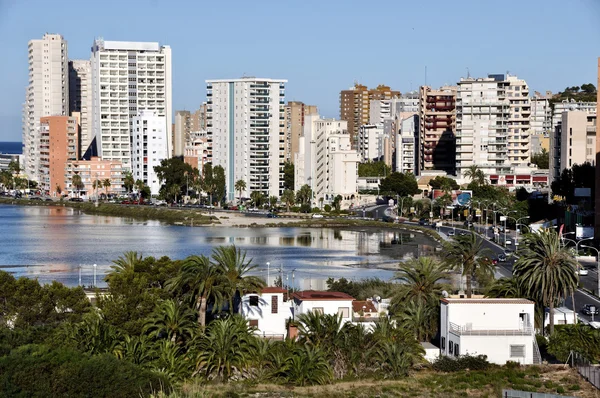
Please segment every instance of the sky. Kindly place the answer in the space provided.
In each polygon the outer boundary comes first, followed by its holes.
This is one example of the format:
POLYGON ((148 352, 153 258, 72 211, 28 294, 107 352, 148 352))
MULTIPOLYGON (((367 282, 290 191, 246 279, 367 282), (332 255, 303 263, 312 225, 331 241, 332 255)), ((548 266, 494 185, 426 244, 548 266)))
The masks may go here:
POLYGON ((304 0, 300 1, 278 0, 194 0, 102 0, 0 0, 0 44, 3 56, 0 77, 0 141, 21 141, 21 110, 28 78, 27 45, 29 40, 42 38, 45 32, 61 34, 67 40, 69 59, 88 59, 94 38, 100 37, 110 41, 155 41, 172 47, 173 89, 173 110, 196 110, 206 97, 205 80, 250 76, 287 79, 286 99, 317 105, 323 117, 339 117, 339 92, 358 82, 370 86, 385 84, 404 93, 426 83, 434 87, 454 83, 469 73, 473 77, 483 77, 490 73, 510 73, 526 80, 532 91, 561 91, 564 87, 597 82, 597 59, 600 54, 600 0, 452 0, 409 1, 405 0, 304 0))

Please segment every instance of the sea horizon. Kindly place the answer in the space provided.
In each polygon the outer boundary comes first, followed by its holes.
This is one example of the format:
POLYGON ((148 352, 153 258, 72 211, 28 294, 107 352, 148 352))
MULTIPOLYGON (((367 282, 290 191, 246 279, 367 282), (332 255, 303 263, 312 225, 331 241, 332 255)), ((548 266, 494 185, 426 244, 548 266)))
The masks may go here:
POLYGON ((0 154, 22 154, 22 142, 18 141, 0 141, 0 154))

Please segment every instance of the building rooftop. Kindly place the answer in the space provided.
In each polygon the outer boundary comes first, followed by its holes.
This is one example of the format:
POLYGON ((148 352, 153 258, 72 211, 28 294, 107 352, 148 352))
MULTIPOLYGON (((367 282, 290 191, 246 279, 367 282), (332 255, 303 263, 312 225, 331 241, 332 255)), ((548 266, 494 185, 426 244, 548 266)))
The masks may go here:
POLYGON ((288 290, 280 287, 266 287, 261 290, 261 293, 287 293, 288 290))
POLYGON ((345 293, 340 292, 320 291, 314 291, 310 290, 308 291, 304 291, 293 293, 291 297, 298 299, 302 301, 321 301, 325 300, 338 301, 344 300, 345 301, 350 300, 354 300, 353 297, 345 293))
POLYGON ((366 313, 372 312, 377 313, 377 310, 372 301, 366 300, 368 301, 358 301, 356 300, 352 302, 353 312, 358 313, 361 311, 368 312, 366 313))
POLYGON ((441 301, 448 304, 535 304, 534 302, 527 299, 517 298, 461 298, 442 298, 441 301))

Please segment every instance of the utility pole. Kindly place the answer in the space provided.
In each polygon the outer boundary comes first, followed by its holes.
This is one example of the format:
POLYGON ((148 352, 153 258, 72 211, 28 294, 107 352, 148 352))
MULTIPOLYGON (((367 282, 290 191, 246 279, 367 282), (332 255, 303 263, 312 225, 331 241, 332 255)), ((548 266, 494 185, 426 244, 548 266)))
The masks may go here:
POLYGON ((267 286, 270 286, 270 262, 268 262, 266 263, 267 267, 267 286))

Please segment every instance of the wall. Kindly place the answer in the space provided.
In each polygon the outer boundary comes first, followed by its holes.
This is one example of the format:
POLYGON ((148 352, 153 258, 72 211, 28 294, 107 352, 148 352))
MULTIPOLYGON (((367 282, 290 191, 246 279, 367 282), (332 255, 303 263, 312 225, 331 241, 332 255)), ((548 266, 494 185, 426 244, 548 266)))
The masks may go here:
POLYGON ((348 317, 343 318, 342 321, 345 322, 351 321, 353 312, 352 305, 352 300, 307 300, 299 302, 296 298, 294 301, 294 316, 297 320, 298 315, 307 313, 314 310, 316 308, 322 308, 324 314, 333 315, 337 315, 340 308, 348 308, 348 317))
POLYGON ((241 308, 241 313, 243 317, 249 320, 258 320, 258 329, 257 334, 268 336, 269 335, 286 335, 286 321, 292 317, 291 305, 291 301, 283 302, 283 293, 263 293, 261 294, 247 294, 242 297, 241 308), (258 306, 250 306, 250 300, 251 296, 259 296, 258 306), (277 314, 272 314, 272 297, 276 297, 277 301, 277 314))

